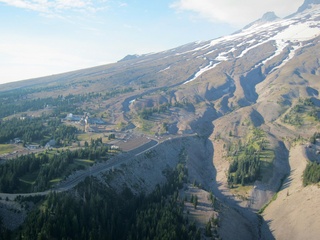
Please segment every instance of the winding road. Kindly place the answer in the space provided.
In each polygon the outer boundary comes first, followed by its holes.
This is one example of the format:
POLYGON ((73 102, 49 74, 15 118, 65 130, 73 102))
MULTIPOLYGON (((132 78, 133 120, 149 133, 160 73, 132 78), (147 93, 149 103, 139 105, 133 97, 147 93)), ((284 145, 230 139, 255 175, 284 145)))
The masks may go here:
POLYGON ((132 150, 125 153, 122 153, 113 157, 106 162, 96 164, 88 168, 88 169, 76 171, 65 180, 60 183, 56 185, 51 189, 44 191, 40 192, 26 193, 0 193, 0 199, 16 200, 14 199, 19 196, 25 197, 32 196, 43 196, 48 194, 52 192, 62 192, 67 191, 73 188, 87 177, 92 176, 96 176, 103 172, 110 170, 124 163, 129 161, 135 157, 140 155, 156 147, 160 144, 173 139, 194 136, 194 133, 189 135, 172 136, 159 140, 150 138, 150 141, 132 150))

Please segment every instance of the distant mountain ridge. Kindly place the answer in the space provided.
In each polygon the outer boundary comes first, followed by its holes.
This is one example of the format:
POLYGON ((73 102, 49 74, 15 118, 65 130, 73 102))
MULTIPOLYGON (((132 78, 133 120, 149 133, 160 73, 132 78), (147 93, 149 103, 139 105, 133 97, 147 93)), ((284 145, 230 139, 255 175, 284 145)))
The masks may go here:
POLYGON ((124 61, 131 60, 135 59, 139 57, 139 55, 135 54, 133 55, 126 55, 125 57, 118 61, 119 62, 124 61))
MULTIPOLYGON (((6 90, 23 86, 25 87, 30 86, 34 86, 38 85, 45 84, 46 80, 50 82, 61 81, 59 80, 65 81, 66 78, 70 80, 74 78, 81 78, 82 72, 88 71, 90 72, 94 72, 94 69, 101 69, 112 65, 101 66, 94 68, 85 69, 76 71, 59 74, 46 77, 41 77, 39 78, 4 84, 2 90, 6 90)), ((263 32, 264 31, 269 31, 271 30, 263 27, 266 23, 279 22, 273 26, 281 25, 281 19, 273 12, 266 12, 261 18, 249 24, 242 29, 229 36, 227 36, 215 39, 209 42, 213 43, 230 39, 232 40, 238 33, 246 34, 246 31, 250 29, 250 31, 255 31, 252 27, 259 31, 264 28, 263 32)), ((170 51, 172 52, 191 47, 192 46, 199 46, 209 41, 203 41, 199 42, 191 43, 170 50, 158 53, 147 54, 141 55, 134 54, 125 56, 125 57, 117 62, 120 64, 129 61, 133 61, 139 59, 141 60, 142 58, 149 59, 158 55, 162 55, 166 54, 170 51)), ((284 19, 289 19, 298 13, 303 13, 307 9, 314 5, 320 5, 320 0, 305 0, 305 1, 298 11, 284 19)), ((308 32, 306 35, 310 35, 310 26, 308 32)), ((101 71, 101 73, 106 73, 105 71, 101 71)), ((286 25, 287 27, 290 25, 286 25)), ((165 57, 168 58, 168 56, 165 57)))
POLYGON ((245 26, 244 29, 246 29, 252 27, 254 25, 260 25, 265 23, 274 21, 280 18, 273 12, 268 12, 266 13, 262 16, 263 17, 245 26))
POLYGON ((307 9, 312 7, 312 5, 315 5, 320 4, 320 0, 305 0, 302 6, 300 7, 299 8, 297 12, 299 13, 302 12, 307 9))

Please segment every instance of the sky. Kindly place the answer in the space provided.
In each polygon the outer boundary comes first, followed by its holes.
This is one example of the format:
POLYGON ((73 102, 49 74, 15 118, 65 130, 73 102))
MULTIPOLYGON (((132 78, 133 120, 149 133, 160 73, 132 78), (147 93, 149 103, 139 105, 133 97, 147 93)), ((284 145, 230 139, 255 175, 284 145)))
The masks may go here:
POLYGON ((304 0, 270 0, 264 1, 252 0, 127 0, 6 0, 0 0, 0 84, 15 81, 39 77, 116 62, 129 54, 144 54, 168 50, 192 42, 213 39, 233 33, 253 21, 259 19, 265 12, 274 11, 278 17, 284 17, 295 12, 303 4, 304 0))

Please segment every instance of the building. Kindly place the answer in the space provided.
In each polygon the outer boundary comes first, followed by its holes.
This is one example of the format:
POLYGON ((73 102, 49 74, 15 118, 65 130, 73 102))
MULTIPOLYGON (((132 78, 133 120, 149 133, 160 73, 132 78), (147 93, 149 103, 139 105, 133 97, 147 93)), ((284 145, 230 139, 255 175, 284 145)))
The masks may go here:
POLYGON ((30 150, 35 150, 40 148, 40 145, 26 145, 26 148, 30 150))
POLYGON ((53 139, 49 141, 45 146, 45 148, 48 148, 46 149, 51 148, 56 146, 56 141, 53 139))
POLYGON ((80 121, 82 117, 77 115, 72 115, 74 114, 70 113, 66 116, 65 120, 68 121, 80 121))

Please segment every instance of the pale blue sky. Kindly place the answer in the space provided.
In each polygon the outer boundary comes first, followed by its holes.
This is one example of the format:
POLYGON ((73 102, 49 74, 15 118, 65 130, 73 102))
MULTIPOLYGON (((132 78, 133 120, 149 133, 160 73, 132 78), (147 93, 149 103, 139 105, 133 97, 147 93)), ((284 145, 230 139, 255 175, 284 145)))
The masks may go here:
POLYGON ((105 0, 0 0, 0 83, 26 79, 54 74, 98 65, 115 62, 128 54, 142 54, 161 51, 176 47, 191 42, 201 40, 208 40, 232 33, 247 24, 259 18, 267 11, 275 11, 278 16, 283 17, 295 12, 304 0, 270 0, 263 2, 255 0, 240 1, 236 0, 133 0, 129 1, 105 0))

